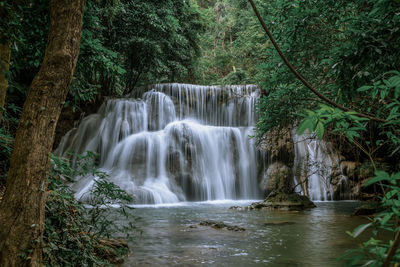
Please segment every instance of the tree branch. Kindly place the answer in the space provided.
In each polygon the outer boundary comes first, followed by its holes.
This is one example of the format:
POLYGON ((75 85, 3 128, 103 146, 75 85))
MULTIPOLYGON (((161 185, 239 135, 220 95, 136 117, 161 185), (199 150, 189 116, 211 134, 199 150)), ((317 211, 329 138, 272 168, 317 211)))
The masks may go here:
POLYGON ((392 246, 390 248, 386 259, 383 265, 383 267, 389 267, 392 260, 400 244, 400 229, 396 234, 395 239, 392 246))
MULTIPOLYGON (((259 21, 272 43, 275 48, 285 63, 289 68, 294 75, 308 88, 318 97, 324 101, 341 110, 347 112, 352 111, 350 112, 355 112, 355 111, 341 105, 335 102, 328 98, 324 95, 319 92, 300 74, 297 71, 289 61, 280 48, 263 20, 254 3, 253 0, 249 0, 250 3, 259 21)), ((387 122, 386 120, 362 113, 357 112, 357 116, 367 118, 374 121, 381 122, 387 122)))

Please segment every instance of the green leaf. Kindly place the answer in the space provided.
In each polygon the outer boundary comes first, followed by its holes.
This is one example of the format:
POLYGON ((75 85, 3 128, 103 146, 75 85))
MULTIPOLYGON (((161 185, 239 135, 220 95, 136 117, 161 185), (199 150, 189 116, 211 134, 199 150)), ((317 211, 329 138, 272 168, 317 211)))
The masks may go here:
POLYGON ((324 134, 324 126, 322 122, 320 121, 318 121, 316 128, 316 134, 319 139, 322 139, 324 134))
POLYGON ((297 130, 297 133, 300 135, 302 135, 305 131, 307 128, 311 134, 313 127, 314 129, 315 121, 314 119, 307 118, 302 121, 297 130))
POLYGON ((365 183, 364 187, 366 187, 375 183, 382 181, 390 181, 391 178, 390 178, 389 174, 384 171, 376 171, 375 173, 375 177, 374 177, 370 179, 365 183))
POLYGON ((385 224, 390 220, 393 215, 393 214, 390 213, 386 215, 382 218, 381 223, 382 224, 384 225, 385 224))
POLYGON ((371 86, 363 86, 359 88, 358 87, 357 91, 362 92, 370 90, 370 89, 374 87, 371 86))
POLYGON ((358 236, 373 224, 371 223, 367 223, 369 224, 362 224, 356 227, 352 233, 352 235, 354 238, 358 236))

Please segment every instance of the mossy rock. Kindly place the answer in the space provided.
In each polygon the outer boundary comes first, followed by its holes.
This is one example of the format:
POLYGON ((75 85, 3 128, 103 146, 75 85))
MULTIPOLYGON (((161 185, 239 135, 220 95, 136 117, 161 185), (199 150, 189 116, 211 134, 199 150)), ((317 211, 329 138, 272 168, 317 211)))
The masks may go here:
POLYGON ((243 228, 238 226, 230 225, 226 224, 223 222, 205 221, 203 221, 198 224, 201 226, 209 226, 215 229, 226 229, 232 231, 238 232, 242 232, 246 230, 246 229, 243 228))
POLYGON ((370 202, 372 203, 367 203, 360 206, 355 209, 352 215, 357 216, 365 216, 372 215, 380 211, 381 211, 381 209, 378 204, 379 203, 370 202))
POLYGON ((315 205, 308 197, 300 195, 296 193, 287 194, 285 193, 272 193, 262 202, 255 202, 248 206, 244 207, 238 207, 236 206, 229 208, 235 210, 272 210, 293 211, 300 211, 310 209, 316 207, 315 205))
POLYGON ((295 193, 288 194, 284 193, 274 193, 269 195, 263 203, 268 206, 272 209, 283 210, 304 210, 316 207, 316 205, 306 196, 295 193))

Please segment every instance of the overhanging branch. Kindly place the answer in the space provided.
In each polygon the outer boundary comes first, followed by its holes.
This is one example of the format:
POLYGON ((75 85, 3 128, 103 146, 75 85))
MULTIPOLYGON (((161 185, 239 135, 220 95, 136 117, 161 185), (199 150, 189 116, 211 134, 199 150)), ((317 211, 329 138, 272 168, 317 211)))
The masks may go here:
POLYGON ((291 71, 296 77, 320 99, 341 110, 347 112, 355 112, 357 116, 367 118, 374 121, 381 122, 387 122, 386 120, 379 118, 366 114, 360 113, 348 108, 341 105, 333 101, 315 89, 294 67, 289 61, 280 48, 263 20, 254 3, 253 0, 249 0, 250 3, 260 23, 280 56, 291 71))

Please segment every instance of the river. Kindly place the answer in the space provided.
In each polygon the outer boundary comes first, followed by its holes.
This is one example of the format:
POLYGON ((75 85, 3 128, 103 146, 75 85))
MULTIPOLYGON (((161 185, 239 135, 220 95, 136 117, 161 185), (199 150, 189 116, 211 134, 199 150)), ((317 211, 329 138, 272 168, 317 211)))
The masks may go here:
POLYGON ((142 230, 142 234, 137 236, 130 242, 131 254, 125 261, 124 266, 319 266, 342 266, 343 262, 335 260, 348 249, 354 248, 361 242, 352 238, 344 232, 352 230, 361 223, 365 223, 366 219, 359 217, 351 216, 351 212, 361 203, 349 201, 316 202, 317 207, 311 210, 302 212, 242 211, 228 210, 231 205, 247 205, 253 201, 212 201, 208 202, 181 203, 177 205, 143 205, 135 206, 134 212, 136 216, 140 217, 136 224, 142 230), (203 220, 214 221, 221 221, 229 225, 235 225, 247 229, 242 232, 238 232, 198 225, 203 220))

